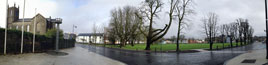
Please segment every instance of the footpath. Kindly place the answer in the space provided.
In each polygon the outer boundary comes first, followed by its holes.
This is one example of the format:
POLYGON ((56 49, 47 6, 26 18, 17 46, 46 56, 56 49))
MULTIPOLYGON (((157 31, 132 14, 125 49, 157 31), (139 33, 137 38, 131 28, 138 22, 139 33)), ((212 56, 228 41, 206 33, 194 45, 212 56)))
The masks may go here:
POLYGON ((262 50, 256 50, 250 51, 246 53, 240 55, 230 60, 226 61, 224 65, 268 65, 267 63, 268 61, 266 58, 266 50, 264 49, 260 49, 262 50))
POLYGON ((73 48, 72 48, 60 50, 60 52, 64 52, 69 54, 62 56, 60 56, 52 55, 48 53, 29 53, 13 55, 0 55, 0 65, 127 65, 124 63, 120 62, 116 60, 111 59, 95 53, 91 52, 86 49, 79 47, 75 47, 73 48))

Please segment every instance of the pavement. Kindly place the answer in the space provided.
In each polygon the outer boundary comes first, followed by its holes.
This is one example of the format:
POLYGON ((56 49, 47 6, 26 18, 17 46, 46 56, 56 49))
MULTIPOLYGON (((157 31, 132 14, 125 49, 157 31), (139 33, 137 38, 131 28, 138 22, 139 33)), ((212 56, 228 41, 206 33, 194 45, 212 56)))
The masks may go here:
POLYGON ((225 61, 225 65, 262 65, 268 62, 268 60, 264 58, 266 58, 266 50, 264 49, 260 49, 262 50, 256 50, 250 51, 246 53, 240 55, 226 62, 225 61), (251 62, 245 63, 241 63, 245 60, 254 60, 251 62), (254 61, 255 59, 255 63, 254 61))
POLYGON ((116 60, 113 60, 109 58, 103 56, 92 52, 90 52, 86 49, 79 47, 76 47, 72 48, 60 50, 60 52, 64 52, 69 54, 62 56, 52 55, 48 53, 29 53, 13 55, 0 55, 0 65, 126 65, 126 64, 116 60))

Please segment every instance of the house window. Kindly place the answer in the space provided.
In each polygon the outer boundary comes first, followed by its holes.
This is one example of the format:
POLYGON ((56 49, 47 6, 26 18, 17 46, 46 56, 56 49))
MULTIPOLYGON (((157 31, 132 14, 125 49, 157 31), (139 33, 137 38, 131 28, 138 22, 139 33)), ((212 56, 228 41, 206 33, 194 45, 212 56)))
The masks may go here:
POLYGON ((20 26, 16 26, 16 29, 20 28, 18 27, 20 26))
POLYGON ((24 29, 25 31, 24 27, 22 26, 21 25, 21 30, 23 30, 24 29))
POLYGON ((30 25, 27 25, 27 30, 25 31, 29 32, 30 30, 30 25))
POLYGON ((11 16, 13 13, 11 9, 10 14, 11 16))

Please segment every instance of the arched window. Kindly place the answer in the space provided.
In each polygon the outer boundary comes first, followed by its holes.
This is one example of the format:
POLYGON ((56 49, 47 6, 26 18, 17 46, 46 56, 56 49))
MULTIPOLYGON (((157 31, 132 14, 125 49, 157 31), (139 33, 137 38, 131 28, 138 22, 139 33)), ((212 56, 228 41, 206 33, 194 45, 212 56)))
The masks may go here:
POLYGON ((29 32, 30 30, 30 25, 27 25, 27 30, 25 31, 29 32))
POLYGON ((13 13, 11 9, 10 14, 11 16, 13 13))

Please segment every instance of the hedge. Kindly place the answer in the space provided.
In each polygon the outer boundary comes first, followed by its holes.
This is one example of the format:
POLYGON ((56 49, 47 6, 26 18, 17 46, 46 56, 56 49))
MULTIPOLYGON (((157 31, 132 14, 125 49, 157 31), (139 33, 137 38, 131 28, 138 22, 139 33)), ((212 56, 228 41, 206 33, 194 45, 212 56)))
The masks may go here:
MULTIPOLYGON (((7 39, 7 53, 20 53, 21 43, 21 31, 12 29, 10 30, 8 30, 7 39)), ((35 52, 43 52, 49 50, 54 50, 55 48, 55 37, 49 38, 43 35, 36 35, 35 50, 35 52)), ((28 32, 24 32, 24 37, 23 52, 25 53, 32 52, 33 42, 32 44, 33 40, 33 34, 28 32)), ((75 40, 60 39, 59 42, 59 47, 60 49, 74 47, 75 41, 75 40)), ((5 29, 0 28, 0 54, 3 54, 4 48, 4 41, 5 29)))

